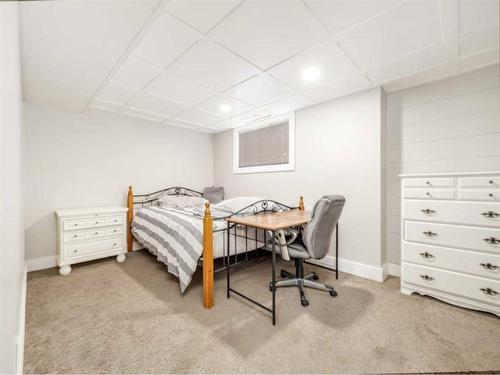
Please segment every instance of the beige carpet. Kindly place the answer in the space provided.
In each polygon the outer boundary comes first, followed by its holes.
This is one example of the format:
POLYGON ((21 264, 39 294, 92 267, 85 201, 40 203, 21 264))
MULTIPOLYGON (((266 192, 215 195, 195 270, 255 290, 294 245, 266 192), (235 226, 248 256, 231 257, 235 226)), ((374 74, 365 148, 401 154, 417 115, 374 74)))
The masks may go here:
MULTIPOLYGON (((280 289, 277 295, 278 317, 276 327, 272 326, 269 314, 251 306, 236 297, 226 300, 224 274, 216 277, 216 307, 208 312, 201 307, 201 285, 199 271, 185 296, 181 298, 177 281, 166 273, 164 266, 147 253, 137 252, 121 265, 110 259, 75 266, 68 277, 59 276, 56 269, 30 273, 28 283, 25 373, 34 373, 311 373, 481 371, 500 369, 500 318, 451 306, 426 297, 400 295, 398 288, 399 279, 391 278, 382 284, 343 274, 335 282, 333 273, 318 269, 321 279, 335 285, 339 295, 335 299, 320 291, 307 290, 310 307, 301 307, 296 288, 280 289)), ((266 261, 233 274, 234 286, 265 302, 271 297, 268 287, 271 266, 266 261)))

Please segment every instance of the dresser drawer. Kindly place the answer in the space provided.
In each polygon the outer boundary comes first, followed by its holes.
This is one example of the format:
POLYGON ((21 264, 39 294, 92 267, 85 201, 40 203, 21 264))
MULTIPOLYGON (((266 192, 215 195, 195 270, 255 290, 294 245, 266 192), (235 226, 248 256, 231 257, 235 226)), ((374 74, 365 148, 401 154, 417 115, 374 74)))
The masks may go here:
POLYGON ((492 189, 459 189, 459 200, 470 200, 487 201, 500 202, 500 189, 496 189, 490 188, 492 189))
POLYGON ((404 200, 404 215, 403 219, 427 221, 432 222, 444 222, 460 224, 482 225, 487 226, 495 226, 500 227, 500 203, 465 202, 453 201, 435 201, 413 200, 404 200))
POLYGON ((65 250, 66 250, 66 255, 68 259, 81 257, 99 253, 107 251, 118 251, 122 249, 123 245, 122 239, 118 238, 113 239, 109 239, 92 242, 78 245, 67 246, 65 250))
POLYGON ((434 189, 428 188, 424 189, 414 188, 403 189, 403 198, 418 199, 433 199, 438 200, 440 199, 451 200, 455 199, 456 193, 456 189, 434 189))
POLYGON ((101 229, 97 229, 90 231, 87 232, 87 239, 89 239, 98 238, 106 235, 106 230, 102 228, 101 229))
POLYGON ((468 273, 490 278, 500 279, 500 255, 487 254, 473 251, 459 250, 449 248, 405 242, 403 240, 402 247, 402 261, 424 265, 431 267, 441 268, 453 271, 468 273))
POLYGON ((106 222, 104 218, 95 218, 87 220, 87 226, 89 227, 93 227, 105 225, 106 222))
POLYGON ((121 224, 125 221, 124 220, 123 216, 116 216, 114 217, 106 218, 106 224, 108 225, 112 225, 121 224))
POLYGON ((423 222, 405 221, 404 238, 406 241, 453 247, 490 252, 495 253, 500 253, 500 229, 475 227, 461 226, 457 225, 441 224, 423 222))
POLYGON ((408 283, 460 296, 495 305, 500 304, 500 281, 462 274, 418 265, 408 264, 403 262, 402 267, 402 281, 408 283))
POLYGON ((111 227, 106 229, 106 235, 112 235, 119 234, 123 233, 123 231, 122 227, 111 227))
POLYGON ((458 178, 458 187, 469 187, 478 188, 482 187, 489 188, 500 188, 500 177, 491 177, 485 176, 487 177, 462 177, 458 178))
POLYGON ((85 228, 87 225, 87 224, 86 220, 80 219, 76 219, 78 220, 64 220, 63 225, 64 230, 68 230, 85 228))
POLYGON ((70 242, 75 241, 82 240, 86 239, 86 232, 78 231, 71 231, 67 233, 64 233, 64 241, 66 242, 70 242))
POLYGON ((455 178, 430 178, 411 178, 403 180, 403 187, 426 187, 430 188, 443 187, 455 187, 455 178))

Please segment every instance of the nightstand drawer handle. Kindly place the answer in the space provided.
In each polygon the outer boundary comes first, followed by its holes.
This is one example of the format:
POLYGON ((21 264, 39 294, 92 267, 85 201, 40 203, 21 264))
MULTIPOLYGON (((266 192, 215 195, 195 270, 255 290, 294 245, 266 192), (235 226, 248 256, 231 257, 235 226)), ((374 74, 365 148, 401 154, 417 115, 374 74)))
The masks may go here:
POLYGON ((438 234, 434 232, 430 231, 425 231, 423 232, 422 232, 425 236, 433 238, 437 236, 438 236, 438 234))
POLYGON ((436 211, 431 209, 422 209, 421 212, 427 215, 431 215, 436 213, 436 211))
POLYGON ((428 275, 420 275, 421 278, 427 281, 431 281, 435 280, 434 278, 428 275))
POLYGON ((420 254, 423 258, 427 260, 434 259, 435 257, 435 256, 427 252, 421 252, 420 254))
POLYGON ((500 268, 499 266, 491 264, 492 263, 480 263, 480 267, 481 266, 486 269, 491 270, 496 270, 500 268))
POLYGON ((495 218, 500 216, 500 214, 493 211, 489 211, 481 213, 482 216, 489 218, 495 218))
POLYGON ((492 296, 496 296, 500 294, 500 293, 490 288, 480 288, 480 289, 484 294, 492 296))
POLYGON ((495 245, 499 245, 500 244, 500 240, 494 237, 488 237, 490 238, 486 238, 482 240, 486 242, 489 244, 495 245))

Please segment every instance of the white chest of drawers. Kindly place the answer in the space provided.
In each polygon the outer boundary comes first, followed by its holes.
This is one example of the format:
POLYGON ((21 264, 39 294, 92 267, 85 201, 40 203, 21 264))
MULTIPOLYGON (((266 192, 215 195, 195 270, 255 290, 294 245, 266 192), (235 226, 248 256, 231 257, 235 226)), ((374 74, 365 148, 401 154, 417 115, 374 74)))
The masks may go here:
POLYGON ((402 217, 401 292, 407 294, 417 293, 434 297, 463 307, 490 312, 500 316, 500 172, 478 173, 418 175, 401 175, 402 217))
POLYGON ((97 207, 93 208, 69 209, 56 210, 57 224, 57 259, 60 275, 68 275, 71 271, 71 264, 83 262, 111 256, 117 256, 117 262, 123 262, 126 257, 126 214, 129 209, 122 207, 97 207))

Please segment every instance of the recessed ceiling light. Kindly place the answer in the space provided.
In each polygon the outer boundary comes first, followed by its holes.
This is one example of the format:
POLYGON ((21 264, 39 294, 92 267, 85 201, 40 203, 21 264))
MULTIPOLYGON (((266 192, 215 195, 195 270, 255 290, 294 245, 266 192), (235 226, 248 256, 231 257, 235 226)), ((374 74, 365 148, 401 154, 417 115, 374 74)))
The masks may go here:
POLYGON ((232 111, 232 107, 230 105, 226 104, 223 104, 219 106, 219 111, 223 113, 228 113, 232 111))
POLYGON ((305 81, 312 82, 317 80, 320 78, 321 74, 319 67, 315 66, 311 66, 305 68, 302 73, 302 77, 305 81))

